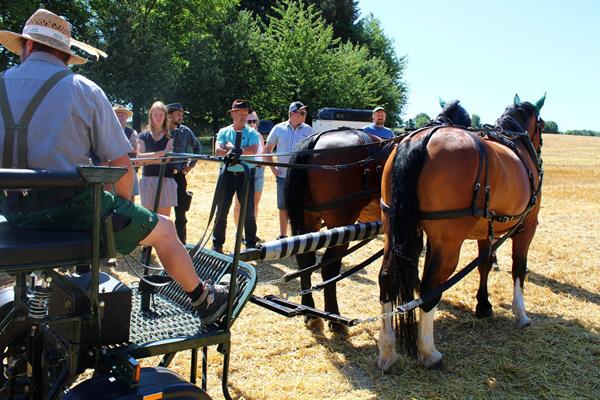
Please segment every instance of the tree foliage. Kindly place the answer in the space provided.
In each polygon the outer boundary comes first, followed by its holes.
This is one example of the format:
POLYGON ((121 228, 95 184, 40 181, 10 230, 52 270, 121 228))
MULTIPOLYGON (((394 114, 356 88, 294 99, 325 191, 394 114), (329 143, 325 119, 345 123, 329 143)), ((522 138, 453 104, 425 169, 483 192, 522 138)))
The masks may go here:
POLYGON ((475 129, 480 129, 481 127, 481 120, 480 116, 476 114, 472 114, 471 117, 471 127, 475 129))
POLYGON ((419 113, 414 119, 416 128, 418 129, 424 126, 429 122, 430 118, 426 113, 419 113))
POLYGON ((557 123, 553 121, 545 121, 544 132, 553 133, 559 133, 559 129, 557 123))
MULTIPOLYGON (((404 59, 396 57, 391 40, 385 36, 378 21, 372 16, 357 22, 359 11, 355 0, 282 0, 278 2, 225 0, 190 0, 183 2, 172 0, 88 0, 58 1, 8 0, 1 3, 0 20, 4 29, 20 32, 25 20, 41 5, 71 21, 74 37, 100 48, 109 54, 109 58, 74 68, 99 84, 105 91, 111 101, 127 104, 134 110, 133 124, 138 130, 152 101, 160 99, 167 103, 180 101, 191 113, 187 121, 197 127, 202 126, 213 130, 229 122, 227 112, 233 98, 247 98, 263 118, 287 119, 287 105, 294 100, 302 100, 314 111, 323 106, 366 108, 382 105, 388 110, 388 118, 395 126, 406 101, 406 88, 403 81, 404 59), (252 11, 240 11, 241 7, 252 11)), ((18 62, 18 56, 9 55, 1 46, 0 61, 3 68, 18 62)))

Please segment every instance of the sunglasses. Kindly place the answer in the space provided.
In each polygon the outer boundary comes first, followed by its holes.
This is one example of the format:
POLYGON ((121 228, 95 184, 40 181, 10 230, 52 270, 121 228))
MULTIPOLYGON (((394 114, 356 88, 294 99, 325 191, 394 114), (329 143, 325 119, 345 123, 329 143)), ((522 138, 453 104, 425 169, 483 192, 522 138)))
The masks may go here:
POLYGON ((247 123, 250 124, 255 124, 259 121, 257 120, 247 120, 247 123))
POLYGON ((299 115, 306 116, 307 114, 307 112, 305 111, 296 111, 296 113, 301 114, 299 115))

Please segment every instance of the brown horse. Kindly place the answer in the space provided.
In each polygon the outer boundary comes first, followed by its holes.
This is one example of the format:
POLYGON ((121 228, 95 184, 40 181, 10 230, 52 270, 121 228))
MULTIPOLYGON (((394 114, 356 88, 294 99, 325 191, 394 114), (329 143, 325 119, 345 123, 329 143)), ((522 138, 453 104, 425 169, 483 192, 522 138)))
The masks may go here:
MULTIPOLYGON (((358 162, 358 165, 338 171, 334 170, 290 168, 286 180, 285 196, 292 234, 297 235, 320 230, 322 222, 329 228, 352 224, 359 220, 363 222, 378 221, 380 217, 379 202, 383 167, 392 149, 392 142, 387 142, 387 146, 377 137, 359 130, 341 129, 313 135, 299 143, 294 150, 301 152, 290 159, 292 164, 338 165, 358 162)), ((324 292, 325 311, 339 315, 335 284, 325 287, 324 292)), ((341 267, 341 259, 321 269, 322 279, 327 280, 339 274, 341 267)), ((299 268, 303 269, 316 263, 316 256, 315 252, 296 255, 299 268)), ((342 245, 328 248, 323 257, 323 263, 341 255, 348 247, 348 243, 342 245)), ((322 329, 322 319, 307 316, 305 322, 309 328, 322 329)), ((305 290, 311 287, 311 277, 308 273, 301 276, 301 288, 305 290)), ((339 333, 347 333, 347 327, 330 321, 330 330, 339 333)), ((315 305, 312 293, 302 295, 302 304, 311 307, 315 305)))
POLYGON ((455 271, 463 241, 467 239, 477 240, 482 261, 479 266, 480 286, 478 291, 476 312, 479 317, 490 316, 493 308, 488 300, 487 279, 490 268, 490 249, 495 236, 511 232, 512 246, 514 294, 512 307, 518 329, 530 324, 525 311, 523 292, 528 250, 536 230, 541 199, 541 163, 539 156, 543 123, 538 115, 546 96, 534 105, 521 101, 515 95, 515 104, 507 108, 488 136, 453 127, 431 127, 415 132, 403 141, 389 158, 384 170, 382 185, 382 217, 385 233, 384 258, 379 280, 383 312, 391 312, 394 306, 411 301, 417 288, 421 296, 432 293, 434 298, 421 305, 418 326, 414 310, 396 317, 395 324, 391 316, 383 319, 379 339, 378 367, 387 371, 398 358, 395 345, 396 336, 408 352, 418 356, 419 361, 427 368, 441 367, 442 355, 434 346, 433 325, 435 311, 442 295, 436 291, 455 271), (427 250, 422 278, 419 285, 418 260, 423 244, 423 231, 427 237, 427 250))

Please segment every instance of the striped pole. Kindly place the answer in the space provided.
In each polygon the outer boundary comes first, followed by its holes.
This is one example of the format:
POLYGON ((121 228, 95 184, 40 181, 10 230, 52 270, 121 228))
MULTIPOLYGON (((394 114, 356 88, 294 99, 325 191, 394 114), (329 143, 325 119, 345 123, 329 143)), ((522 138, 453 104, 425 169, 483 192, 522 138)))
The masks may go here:
POLYGON ((382 223, 377 221, 344 226, 318 232, 314 232, 296 236, 271 241, 263 243, 259 249, 253 249, 245 251, 240 255, 243 261, 260 260, 273 260, 313 251, 322 248, 336 246, 357 240, 362 240, 376 236, 382 232, 382 223))

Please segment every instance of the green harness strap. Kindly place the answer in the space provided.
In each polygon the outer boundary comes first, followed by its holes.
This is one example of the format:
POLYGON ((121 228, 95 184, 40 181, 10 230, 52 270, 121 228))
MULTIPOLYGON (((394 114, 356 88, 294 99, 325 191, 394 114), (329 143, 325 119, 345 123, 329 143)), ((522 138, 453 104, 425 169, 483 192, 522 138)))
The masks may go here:
POLYGON ((5 125, 5 135, 2 168, 12 168, 15 136, 17 137, 17 168, 24 169, 28 167, 27 162, 27 136, 29 123, 33 115, 50 90, 61 80, 73 72, 66 70, 61 70, 52 75, 40 88, 35 94, 27 106, 18 124, 15 124, 10 108, 3 72, 0 76, 0 109, 5 125))

